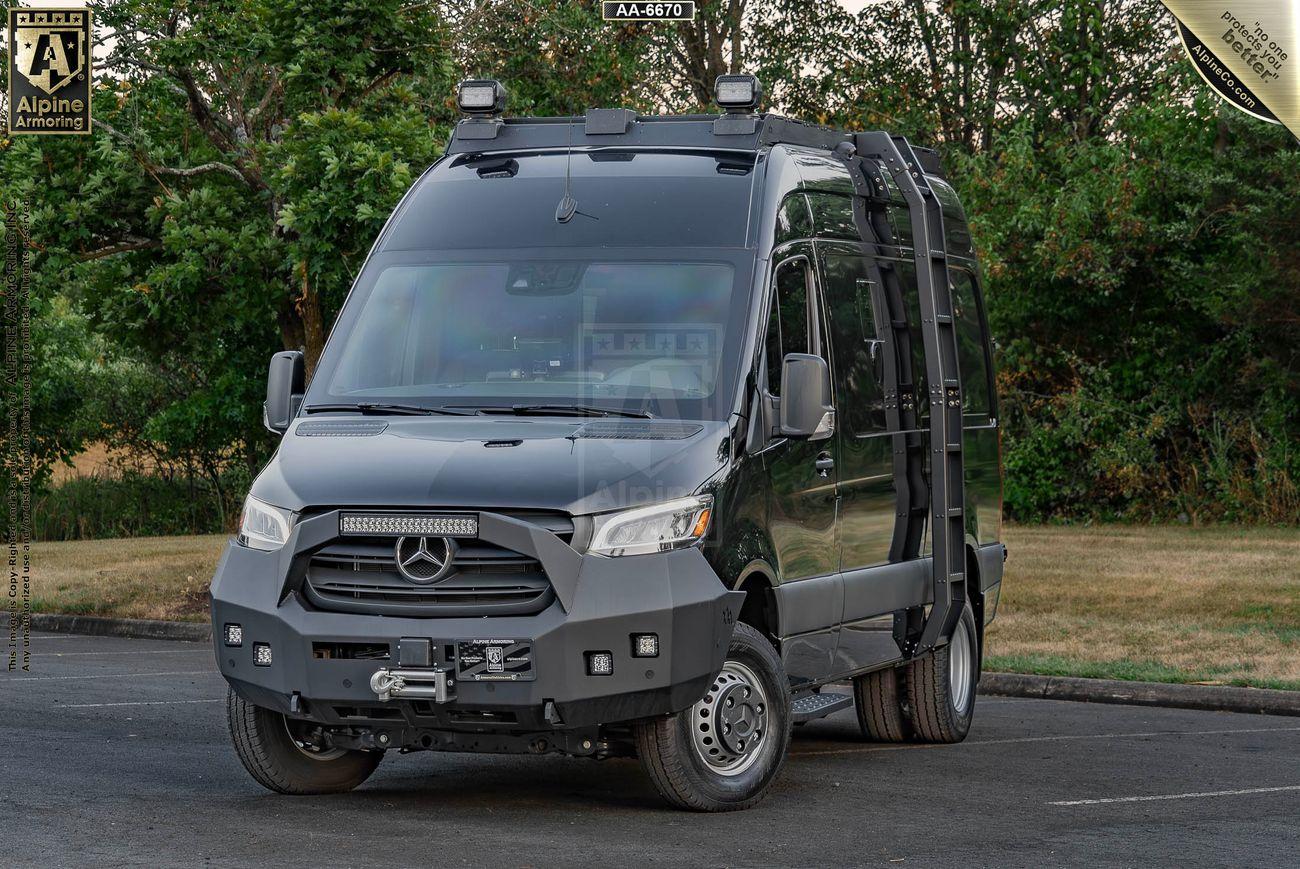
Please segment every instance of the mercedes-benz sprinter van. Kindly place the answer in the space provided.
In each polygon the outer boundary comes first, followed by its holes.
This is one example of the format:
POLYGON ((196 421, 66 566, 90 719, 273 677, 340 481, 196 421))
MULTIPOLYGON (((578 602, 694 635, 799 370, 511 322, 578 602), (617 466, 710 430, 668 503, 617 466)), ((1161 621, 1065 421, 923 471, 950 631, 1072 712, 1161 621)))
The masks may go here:
POLYGON ((215 654, 229 686, 228 721, 239 757, 257 782, 285 794, 345 791, 365 781, 387 751, 554 752, 593 758, 636 755, 666 800, 695 811, 745 808, 764 796, 782 767, 794 725, 854 706, 865 739, 954 743, 966 736, 974 709, 984 627, 995 615, 1002 572, 998 411, 980 276, 962 208, 935 155, 883 132, 844 133, 757 112, 761 86, 749 75, 718 80, 719 115, 651 116, 600 108, 576 118, 503 118, 504 89, 493 80, 462 83, 460 120, 444 154, 410 189, 379 236, 309 377, 301 352, 277 353, 270 365, 264 421, 283 441, 255 483, 211 586, 215 654))

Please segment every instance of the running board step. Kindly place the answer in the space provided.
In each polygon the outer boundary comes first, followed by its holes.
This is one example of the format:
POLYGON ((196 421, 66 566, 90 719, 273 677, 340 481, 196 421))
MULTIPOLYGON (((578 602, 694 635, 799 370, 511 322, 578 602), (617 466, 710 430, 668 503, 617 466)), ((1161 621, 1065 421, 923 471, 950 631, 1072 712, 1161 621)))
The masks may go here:
POLYGON ((853 695, 846 694, 824 693, 812 693, 798 698, 792 702, 792 713, 794 723, 800 723, 816 720, 851 706, 853 702, 853 695))

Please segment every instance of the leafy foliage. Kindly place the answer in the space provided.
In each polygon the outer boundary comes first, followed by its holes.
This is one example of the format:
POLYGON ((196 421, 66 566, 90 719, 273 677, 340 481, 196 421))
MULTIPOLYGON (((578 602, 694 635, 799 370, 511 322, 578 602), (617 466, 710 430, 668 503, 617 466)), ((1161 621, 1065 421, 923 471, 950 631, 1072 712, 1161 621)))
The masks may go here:
POLYGON ((1147 0, 1005 0, 892 0, 850 12, 840 4, 777 0, 704 0, 694 24, 605 24, 595 0, 312 0, 167 3, 127 0, 104 7, 97 20, 113 37, 94 92, 94 137, 16 137, 0 142, 0 195, 30 203, 38 459, 43 471, 94 439, 149 457, 154 466, 192 469, 217 493, 233 466, 246 476, 265 459, 273 442, 260 431, 261 371, 275 349, 302 348, 313 363, 353 276, 395 201, 439 152, 454 116, 453 84, 464 76, 497 76, 510 87, 512 114, 574 114, 593 106, 627 105, 647 112, 705 109, 712 77, 724 71, 755 71, 768 85, 769 105, 805 119, 856 129, 883 126, 938 148, 967 207, 985 268, 986 294, 997 344, 1009 513, 1018 518, 1169 518, 1295 523, 1300 520, 1300 230, 1300 147, 1286 132, 1221 107, 1182 59, 1167 13, 1147 0))

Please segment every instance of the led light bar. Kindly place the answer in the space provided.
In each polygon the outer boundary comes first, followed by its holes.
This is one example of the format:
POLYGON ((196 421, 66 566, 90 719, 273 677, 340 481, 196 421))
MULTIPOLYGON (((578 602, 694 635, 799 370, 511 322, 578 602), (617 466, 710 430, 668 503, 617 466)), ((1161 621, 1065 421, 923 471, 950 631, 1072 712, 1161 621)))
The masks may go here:
POLYGON ((478 516, 429 514, 362 513, 341 513, 339 523, 340 535, 468 537, 476 537, 478 533, 478 516))

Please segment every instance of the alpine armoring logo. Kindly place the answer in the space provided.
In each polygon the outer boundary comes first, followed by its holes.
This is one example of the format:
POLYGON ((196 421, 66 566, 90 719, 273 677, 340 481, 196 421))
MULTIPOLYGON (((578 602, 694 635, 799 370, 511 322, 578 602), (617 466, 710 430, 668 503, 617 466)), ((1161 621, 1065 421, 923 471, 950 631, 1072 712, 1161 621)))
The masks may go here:
POLYGON ((91 72, 91 11, 85 8, 10 8, 9 13, 9 97, 8 126, 10 134, 87 134, 91 132, 90 100, 91 72))

